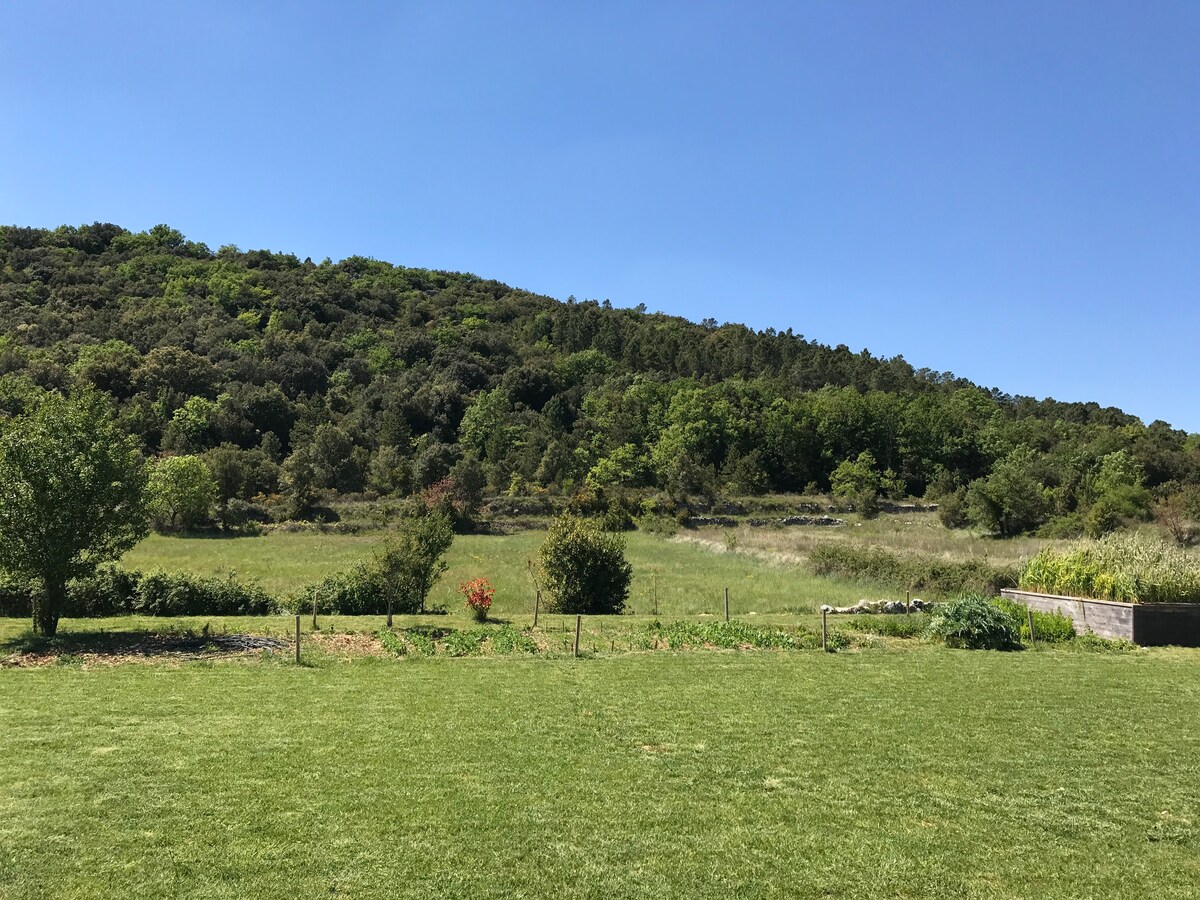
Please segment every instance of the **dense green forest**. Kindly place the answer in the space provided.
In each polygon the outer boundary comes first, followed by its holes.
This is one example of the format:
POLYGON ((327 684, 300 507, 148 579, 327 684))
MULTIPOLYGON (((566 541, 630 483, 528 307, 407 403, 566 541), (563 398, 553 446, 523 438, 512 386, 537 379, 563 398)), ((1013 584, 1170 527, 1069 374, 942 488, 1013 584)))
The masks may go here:
MULTIPOLYGON (((1200 439, 1157 420, 1148 426, 1117 409, 1008 395, 941 372, 807 340, 799 334, 679 318, 592 301, 559 301, 471 275, 402 267, 362 257, 315 262, 286 253, 207 247, 164 225, 139 233, 100 223, 52 229, 0 227, 0 417, 20 416, 45 391, 97 390, 109 396, 118 422, 154 457, 198 457, 215 483, 215 508, 222 523, 318 515, 332 494, 407 497, 424 491, 473 509, 484 495, 560 496, 584 512, 616 512, 615 520, 703 507, 722 496, 831 491, 868 512, 881 497, 923 497, 939 501, 947 525, 972 524, 994 533, 1099 533, 1154 514, 1179 531, 1200 512, 1200 439)), ((196 525, 169 509, 164 525, 196 525)))

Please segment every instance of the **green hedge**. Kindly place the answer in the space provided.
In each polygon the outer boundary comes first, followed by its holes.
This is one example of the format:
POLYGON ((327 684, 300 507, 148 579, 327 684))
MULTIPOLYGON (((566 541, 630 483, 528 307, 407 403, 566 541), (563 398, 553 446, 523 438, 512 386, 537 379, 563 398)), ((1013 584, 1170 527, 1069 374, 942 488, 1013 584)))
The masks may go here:
POLYGON ((927 595, 943 597, 972 592, 994 595, 1002 588, 1016 586, 1018 572, 1014 569, 994 567, 981 560, 957 562, 921 555, 897 555, 880 548, 839 545, 826 545, 815 548, 810 555, 808 564, 811 571, 818 576, 836 576, 885 584, 899 590, 910 590, 927 595))
MULTIPOLYGON (((70 583, 64 616, 74 618, 100 617, 134 614, 154 616, 211 615, 266 615, 278 612, 278 605, 272 597, 256 585, 242 583, 233 578, 208 578, 179 573, 144 573, 106 565, 89 578, 70 583)), ((0 617, 29 617, 35 588, 28 584, 0 578, 0 617)))

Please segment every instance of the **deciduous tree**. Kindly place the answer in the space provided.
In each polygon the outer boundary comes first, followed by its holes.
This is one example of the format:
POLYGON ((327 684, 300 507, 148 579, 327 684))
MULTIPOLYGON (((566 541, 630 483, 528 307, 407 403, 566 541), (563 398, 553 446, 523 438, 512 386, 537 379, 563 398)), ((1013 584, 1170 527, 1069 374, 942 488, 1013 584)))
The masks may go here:
POLYGON ((0 437, 0 566, 15 575, 39 582, 43 589, 34 606, 34 629, 47 636, 54 636, 66 598, 68 581, 91 573, 99 563, 117 559, 147 534, 146 496, 147 468, 134 440, 116 429, 106 402, 99 394, 85 393, 69 399, 48 393, 32 412, 7 422, 0 437))

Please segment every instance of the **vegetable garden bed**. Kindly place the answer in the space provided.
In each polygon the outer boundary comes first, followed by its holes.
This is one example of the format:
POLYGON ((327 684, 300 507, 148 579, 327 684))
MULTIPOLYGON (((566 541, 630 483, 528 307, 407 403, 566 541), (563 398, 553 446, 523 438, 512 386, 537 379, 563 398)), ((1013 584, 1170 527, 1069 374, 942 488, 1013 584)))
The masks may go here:
POLYGON ((1143 646, 1173 645, 1195 647, 1200 645, 1200 603, 1132 603, 1072 597, 1010 589, 1003 589, 1001 595, 1040 612, 1060 612, 1072 619, 1076 632, 1080 634, 1091 632, 1103 637, 1127 640, 1143 646))

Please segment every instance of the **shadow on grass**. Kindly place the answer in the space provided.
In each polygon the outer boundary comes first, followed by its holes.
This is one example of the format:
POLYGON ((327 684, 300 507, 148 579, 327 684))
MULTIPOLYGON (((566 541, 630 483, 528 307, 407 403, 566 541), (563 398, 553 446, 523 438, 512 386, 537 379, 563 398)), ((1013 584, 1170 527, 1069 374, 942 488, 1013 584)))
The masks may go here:
POLYGON ((294 646, 290 641, 258 635, 234 634, 211 634, 204 630, 198 632, 157 633, 142 631, 110 631, 63 633, 49 639, 29 631, 0 643, 0 651, 12 654, 27 654, 39 656, 52 656, 88 654, 105 657, 196 657, 245 653, 251 651, 286 652, 294 646))

